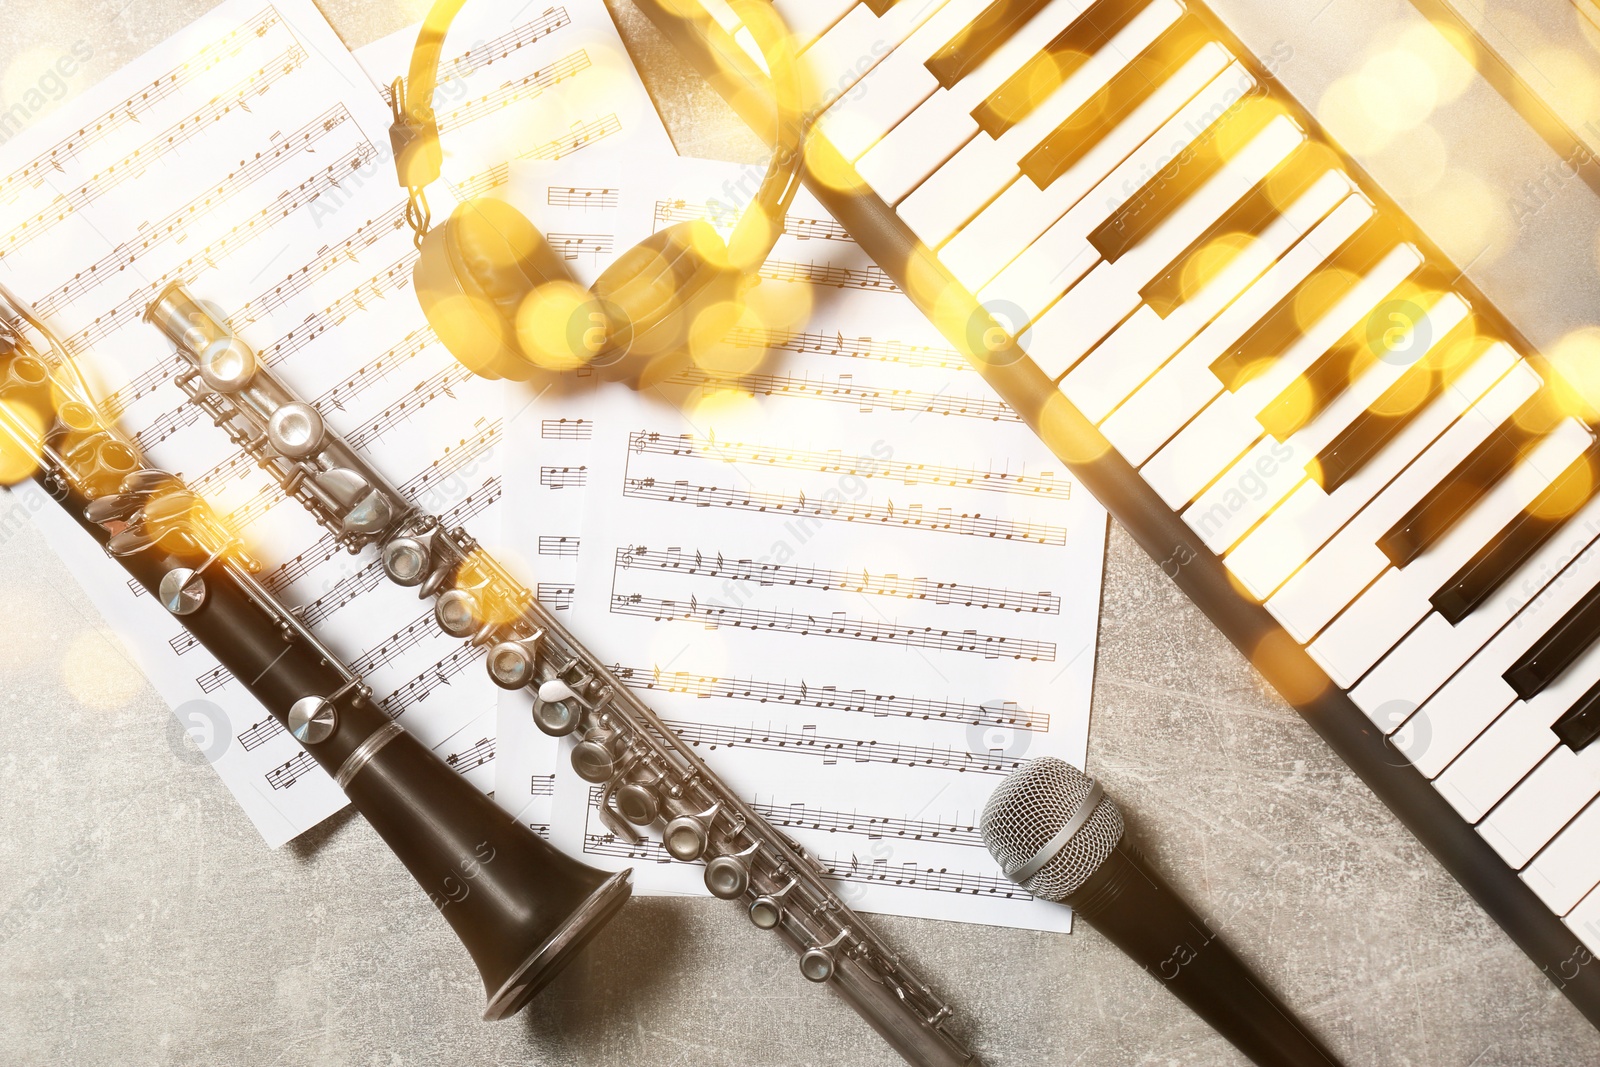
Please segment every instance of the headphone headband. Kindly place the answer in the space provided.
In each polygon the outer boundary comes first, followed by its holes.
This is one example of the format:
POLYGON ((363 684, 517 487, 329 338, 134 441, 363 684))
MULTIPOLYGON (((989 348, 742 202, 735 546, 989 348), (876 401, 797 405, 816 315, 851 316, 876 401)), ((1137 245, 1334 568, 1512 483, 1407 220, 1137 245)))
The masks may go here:
MULTIPOLYGON (((407 78, 394 81, 390 94, 394 120, 390 132, 398 180, 412 195, 407 214, 419 244, 428 231, 430 220, 423 190, 441 176, 443 154, 434 103, 446 34, 467 0, 436 0, 426 16, 413 51, 407 78)), ((781 221, 799 187, 805 130, 800 107, 801 95, 792 38, 774 8, 749 0, 732 0, 731 6, 751 13, 745 21, 768 67, 777 115, 778 134, 762 186, 735 233, 745 232, 754 216, 765 220, 768 239, 751 252, 757 268, 781 233, 781 221)))

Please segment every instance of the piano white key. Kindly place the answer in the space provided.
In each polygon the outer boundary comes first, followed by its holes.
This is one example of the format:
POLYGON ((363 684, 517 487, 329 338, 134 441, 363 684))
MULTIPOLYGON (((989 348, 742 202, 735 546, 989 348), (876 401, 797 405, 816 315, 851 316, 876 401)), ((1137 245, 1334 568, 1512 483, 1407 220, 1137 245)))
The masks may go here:
POLYGON ((1350 694, 1353 701, 1371 716, 1376 716, 1381 707, 1399 702, 1414 708, 1421 706, 1513 619, 1518 630, 1535 630, 1527 639, 1530 643, 1542 633, 1533 617, 1517 618, 1519 610, 1543 592, 1552 581, 1569 581, 1562 573, 1600 535, 1600 496, 1581 509, 1562 532, 1555 536, 1483 604, 1455 626, 1434 612, 1388 654, 1350 694))
MULTIPOLYGON (((1202 135, 1218 117, 1231 79, 1217 78, 1176 115, 1075 202, 1072 207, 977 292, 981 301, 1017 309, 1011 316, 1026 322, 1038 316, 1056 297, 1077 282, 1101 261, 1088 240, 1089 234, 1144 185, 1158 171, 1202 135)), ((1053 377, 1064 371, 1067 359, 1050 354, 1041 363, 1041 367, 1061 367, 1046 373, 1053 377)), ((953 239, 941 256, 957 271, 962 270, 950 250, 958 243, 953 239)), ((967 229, 992 226, 987 212, 980 214, 967 229)), ((1080 176, 1078 167, 1054 182, 1050 189, 1080 176)), ((1019 181, 1010 188, 1034 188, 1031 181, 1019 181)))
POLYGON ((1320 178, 1207 283, 1164 319, 1147 305, 1072 369, 1061 384, 1064 392, 1088 419, 1099 423, 1130 393, 1276 263, 1298 239, 1324 219, 1352 189, 1346 176, 1331 172, 1320 178))
POLYGON ((1559 742, 1546 758, 1495 807, 1478 827, 1479 832, 1510 866, 1520 869, 1593 799, 1600 794, 1600 746, 1591 746, 1578 753, 1559 742))
MULTIPOLYGON (((911 19, 912 28, 900 43, 848 92, 841 91, 835 82, 831 89, 838 97, 818 120, 817 131, 835 146, 846 159, 855 161, 938 89, 939 83, 923 64, 987 7, 987 0, 907 0, 891 9, 888 15, 911 19)), ((874 53, 873 43, 868 43, 867 54, 874 53)), ((889 47, 887 40, 876 51, 889 47)), ((859 53, 859 40, 852 44, 859 53)), ((834 50, 830 41, 824 47, 834 50)))
POLYGON ((1313 482, 1304 482, 1226 557, 1230 572, 1257 598, 1265 600, 1381 490, 1521 359, 1507 344, 1499 343, 1488 347, 1468 369, 1355 474, 1330 494, 1313 482))
POLYGON ((1574 420, 1568 420, 1537 445, 1530 455, 1494 487, 1435 545, 1403 569, 1389 569, 1311 644, 1308 651, 1340 685, 1349 688, 1431 610, 1428 598, 1590 446, 1592 439, 1585 428, 1574 420))
POLYGON ((986 135, 973 138, 897 207, 897 214, 925 244, 938 245, 1022 173, 1018 163, 1037 145, 1184 13, 1177 0, 1155 0, 1023 119, 997 139, 986 135))
MULTIPOLYGON (((1441 702, 1429 709, 1429 727, 1447 715, 1480 718, 1484 709, 1511 698, 1502 711, 1436 779, 1436 788, 1468 822, 1477 822, 1560 743, 1552 729, 1555 722, 1600 680, 1600 645, 1587 650, 1556 682, 1529 701, 1518 700, 1509 686, 1496 685, 1487 679, 1481 692, 1468 695, 1452 709, 1441 702)), ((1434 746, 1424 745, 1420 729, 1408 723, 1407 745, 1419 753, 1434 746)), ((1453 733, 1436 738, 1434 744, 1456 738, 1453 733)), ((1439 762, 1429 751, 1429 764, 1439 762)), ((1474 677, 1488 672, 1475 670, 1474 677)))
POLYGON ((1223 389, 1220 380, 1209 370, 1212 362, 1270 310, 1286 294, 1318 267, 1336 248, 1374 214, 1372 207, 1362 196, 1348 197, 1314 230, 1163 367, 1127 398, 1100 424, 1103 433, 1129 462, 1140 466, 1223 389))
POLYGON ((1540 378, 1523 362, 1506 377, 1496 384, 1472 410, 1456 422, 1343 529, 1306 562, 1266 603, 1267 608, 1298 641, 1307 642, 1390 565, 1377 543, 1383 534, 1541 386, 1540 378))
MULTIPOLYGON (((871 23, 880 22, 867 5, 853 0, 771 0, 773 6, 783 18, 797 49, 805 49, 842 19, 865 14, 871 23)), ((909 6, 914 7, 928 0, 919 0, 909 4, 896 4, 895 8, 909 6)))
MULTIPOLYGON (((1039 363, 1049 376, 1058 377, 1142 304, 1140 289, 1168 264, 1175 250, 1182 249, 1230 210, 1253 186, 1287 158, 1305 140, 1302 131, 1287 117, 1276 118, 1217 173, 1143 240, 1112 263, 1099 263, 1081 283, 1072 287, 1028 326, 1031 345, 1048 354, 1051 364, 1039 363)), ((1025 314, 1034 309, 1022 303, 1025 314)))
POLYGON ((1600 804, 1592 804, 1575 820, 1522 872, 1523 881, 1558 915, 1567 915, 1600 881, 1600 804))
POLYGON ((1412 246, 1402 245, 1391 252, 1321 319, 1304 332, 1271 367, 1233 392, 1224 390, 1187 426, 1168 415, 1169 432, 1177 431, 1169 442, 1140 469, 1144 478, 1170 506, 1181 510, 1264 433, 1256 416, 1320 355, 1364 319, 1398 285, 1422 265, 1422 258, 1412 246))
MULTIPOLYGON (((1600 544, 1590 544, 1566 570, 1518 614, 1512 625, 1505 626, 1411 716, 1392 737, 1392 742, 1426 777, 1437 778, 1508 708, 1520 704, 1516 693, 1504 679, 1505 672, 1600 580, 1600 544)), ((1561 712, 1548 712, 1543 705, 1531 715, 1549 714, 1544 730, 1561 712)), ((1487 807, 1474 804, 1469 809, 1480 815, 1487 807)), ((1569 701, 1584 692, 1584 687, 1564 698, 1569 701)), ((1534 699, 1547 699, 1550 688, 1534 699)))
MULTIPOLYGON (((1562 920, 1590 952, 1600 955, 1600 888, 1592 891, 1562 920)), ((1565 979, 1576 976, 1572 973, 1563 973, 1554 977, 1565 979)), ((1580 961, 1572 960, 1569 965, 1573 967, 1578 966, 1580 961)))
MULTIPOLYGON (((1329 443, 1409 368, 1407 364, 1379 359, 1310 422, 1282 443, 1265 434, 1197 498, 1183 515, 1212 551, 1222 554, 1308 478, 1305 468, 1329 443)), ((1421 336, 1441 339, 1468 315, 1467 304, 1454 294, 1446 294, 1430 308, 1422 321, 1426 330, 1421 336)))
POLYGON ((857 170, 882 199, 892 204, 904 198, 980 130, 970 112, 1074 19, 1080 10, 1072 0, 1053 0, 952 88, 938 90, 857 161, 857 170))
MULTIPOLYGON (((945 0, 907 0, 892 7, 880 18, 864 3, 854 7, 799 56, 808 89, 821 102, 863 94, 862 81, 906 46, 911 33, 945 8, 945 0)), ((971 5, 960 5, 967 10, 952 11, 953 18, 942 23, 951 30, 932 43, 919 59, 913 51, 905 58, 933 85, 937 85, 920 64, 976 14, 971 5)), ((920 101, 932 88, 921 90, 920 101)), ((791 0, 798 6, 810 0, 791 0)), ((821 6, 828 7, 838 0, 829 0, 821 6)), ((910 68, 902 61, 901 70, 910 68)))
MULTIPOLYGON (((1131 183, 1140 173, 1139 161, 1128 167, 1131 155, 1138 154, 1150 174, 1195 137, 1190 127, 1205 120, 1230 91, 1236 96, 1255 86, 1254 79, 1238 64, 1229 65, 1230 56, 1220 44, 1207 44, 1066 173, 1041 191, 1031 180, 1016 180, 940 250, 940 259, 969 290, 976 292, 1039 238, 1114 170, 1116 183, 1106 186, 1107 198, 1125 180, 1131 183)), ((1109 202, 1098 206, 1093 223, 1082 231, 1084 235, 1113 210, 1109 202)))

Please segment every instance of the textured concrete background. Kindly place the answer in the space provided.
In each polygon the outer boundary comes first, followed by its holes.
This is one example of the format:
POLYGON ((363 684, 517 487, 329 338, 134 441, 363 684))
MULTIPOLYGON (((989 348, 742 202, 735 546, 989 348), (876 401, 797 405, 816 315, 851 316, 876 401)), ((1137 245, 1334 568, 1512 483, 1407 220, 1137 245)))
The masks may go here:
MULTIPOLYGON (((499 1025, 481 1024, 482 987, 450 931, 370 829, 347 813, 278 852, 267 851, 151 689, 122 664, 115 640, 32 526, 0 542, 0 827, 0 1064, 326 1065, 499 1064, 725 1067, 900 1063, 851 1012, 799 978, 793 957, 731 906, 713 900, 635 902, 527 1013, 499 1025), (97 690, 68 689, 60 665, 68 648, 100 655, 109 666, 97 690)), ((1131 816, 1132 832, 1197 905, 1349 1063, 1419 1067, 1548 1067, 1600 1063, 1600 1037, 1174 588, 1119 529, 1112 531, 1090 761, 1131 816)), ((1237 1065, 1243 1060, 1091 930, 1068 937, 886 918, 881 928, 959 1008, 962 1028, 988 1064, 1237 1065)), ((65 48, 87 37, 97 52, 76 90, 132 59, 205 9, 206 2, 0 0, 0 37, 11 47, 65 48)), ((754 153, 755 145, 624 1, 618 19, 683 151, 728 157, 754 153)), ((324 11, 353 47, 417 18, 400 4, 323 0, 324 11)))

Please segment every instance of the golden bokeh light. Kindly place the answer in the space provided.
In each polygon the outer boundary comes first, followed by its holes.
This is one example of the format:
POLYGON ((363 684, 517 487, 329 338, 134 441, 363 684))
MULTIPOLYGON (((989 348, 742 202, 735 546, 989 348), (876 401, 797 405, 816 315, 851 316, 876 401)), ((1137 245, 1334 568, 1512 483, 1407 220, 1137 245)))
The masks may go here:
POLYGON ((1301 332, 1308 332, 1327 312, 1330 307, 1359 280, 1352 273, 1336 268, 1322 269, 1310 278, 1295 295, 1293 310, 1296 322, 1301 332))
POLYGON ((524 300, 518 311, 516 328, 519 344, 525 356, 539 367, 554 371, 570 370, 584 365, 603 345, 607 330, 607 319, 587 291, 572 282, 554 281, 538 287, 524 300))
POLYGON ((1588 462, 1578 462, 1570 473, 1564 473, 1553 482, 1549 490, 1531 503, 1527 510, 1528 514, 1539 519, 1559 521, 1569 518, 1581 509, 1589 502, 1595 486, 1595 472, 1588 462))
POLYGON ((31 477, 38 471, 42 454, 42 441, 46 427, 43 415, 31 404, 0 398, 0 485, 14 485, 31 477))
POLYGON ((1592 422, 1600 422, 1600 327, 1584 327, 1569 333, 1555 344, 1545 355, 1558 374, 1550 384, 1551 396, 1564 412, 1592 422))
POLYGON ((1085 463, 1098 460, 1109 452, 1110 444, 1101 435, 1081 432, 1083 428, 1082 417, 1076 414, 1064 395, 1053 390, 1046 398, 1039 414, 1037 431, 1040 437, 1056 456, 1068 463, 1085 463))
POLYGON ((728 336, 735 327, 760 329, 760 324, 746 305, 734 301, 715 301, 699 311, 690 327, 687 343, 691 358, 695 365, 713 377, 729 379, 738 377, 757 369, 765 355, 765 350, 754 346, 742 346, 729 343, 728 336))
POLYGON ((1496 193, 1493 187, 1474 174, 1458 168, 1450 168, 1430 194, 1408 206, 1415 222, 1439 244, 1446 255, 1458 263, 1469 263, 1477 267, 1487 266, 1503 253, 1515 231, 1513 220, 1505 197, 1496 193))
POLYGON ((1186 300, 1200 292, 1220 275, 1230 264, 1255 243, 1253 238, 1247 234, 1229 233, 1221 236, 1200 249, 1186 260, 1182 268, 1179 280, 1180 292, 1186 300))
POLYGON ((68 690, 80 703, 93 710, 110 711, 123 707, 139 692, 145 683, 143 674, 133 662, 125 645, 110 631, 84 630, 73 637, 62 658, 61 667, 64 682, 68 690))
POLYGON ((1419 198, 1428 194, 1440 184, 1448 170, 1450 161, 1448 147, 1432 123, 1424 122, 1408 131, 1404 137, 1390 141, 1368 161, 1369 169, 1391 195, 1403 199, 1419 198))

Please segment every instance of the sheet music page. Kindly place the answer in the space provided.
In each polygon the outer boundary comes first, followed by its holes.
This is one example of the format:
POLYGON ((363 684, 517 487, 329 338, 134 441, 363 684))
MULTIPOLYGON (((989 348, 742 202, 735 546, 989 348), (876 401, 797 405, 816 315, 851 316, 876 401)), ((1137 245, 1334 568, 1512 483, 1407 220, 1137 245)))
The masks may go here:
MULTIPOLYGON (((1058 930, 1071 926, 1066 910, 1032 901, 998 871, 977 834, 978 815, 993 786, 1022 759, 1049 754, 1084 764, 1106 527, 1105 513, 809 195, 801 193, 748 312, 727 343, 697 351, 695 364, 667 386, 641 395, 613 385, 561 401, 593 422, 584 523, 572 621, 575 631, 774 823, 810 849, 837 878, 841 895, 862 910, 1058 930)), ((619 179, 575 165, 557 169, 565 187, 616 183, 628 241, 676 221, 705 216, 725 231, 760 177, 760 169, 667 159, 649 166, 649 180, 619 179)), ((633 862, 641 891, 703 893, 701 867, 668 862, 658 843, 618 841, 594 815, 594 789, 563 764, 557 773, 555 842, 606 867, 633 862)), ((531 466, 507 471, 508 527, 517 529, 534 495, 531 466)), ((513 175, 517 196, 532 201, 555 180, 547 170, 513 175)), ((507 437, 520 455, 533 447, 533 424, 510 423, 507 437)))
MULTIPOLYGON (((446 40, 436 106, 443 130, 444 178, 462 197, 482 195, 509 197, 511 165, 563 169, 571 159, 597 159, 606 171, 620 170, 628 158, 672 155, 671 143, 629 59, 610 16, 600 0, 569 0, 562 4, 524 9, 508 26, 505 11, 491 4, 467 5, 446 40)), ((546 419, 544 408, 561 394, 586 388, 576 375, 555 384, 552 392, 516 393, 504 407, 505 423, 531 419, 537 445, 517 460, 538 468, 515 527, 487 547, 552 609, 566 611, 573 595, 591 423, 581 412, 546 419)), ((538 831, 549 832, 558 743, 533 727, 526 695, 514 694, 500 702, 494 796, 503 807, 538 831)), ((545 234, 587 284, 615 255, 616 191, 555 188, 534 202, 517 204, 537 222, 546 210, 559 210, 570 222, 545 234)), ((384 90, 407 70, 419 27, 413 26, 357 51, 358 61, 384 90)))
MULTIPOLYGON (((165 337, 139 321, 147 304, 168 281, 181 280, 228 315, 234 327, 298 392, 327 409, 329 420, 420 505, 493 538, 497 532, 503 422, 499 390, 472 377, 435 341, 409 287, 415 253, 389 157, 389 108, 309 0, 232 0, 6 145, 0 157, 0 277, 58 333, 99 386, 100 397, 156 463, 183 474, 247 540, 269 584, 360 672, 396 719, 486 790, 494 781, 496 691, 482 670, 480 654, 440 632, 428 604, 383 580, 372 552, 349 556, 189 407, 172 380, 180 365, 165 337)), ((240 804, 269 844, 292 838, 344 805, 344 796, 258 704, 56 510, 26 500, 133 655, 198 739, 240 804)), ((434 207, 449 211, 449 190, 439 189, 434 207)), ((93 671, 94 664, 68 664, 64 671, 93 671)))

